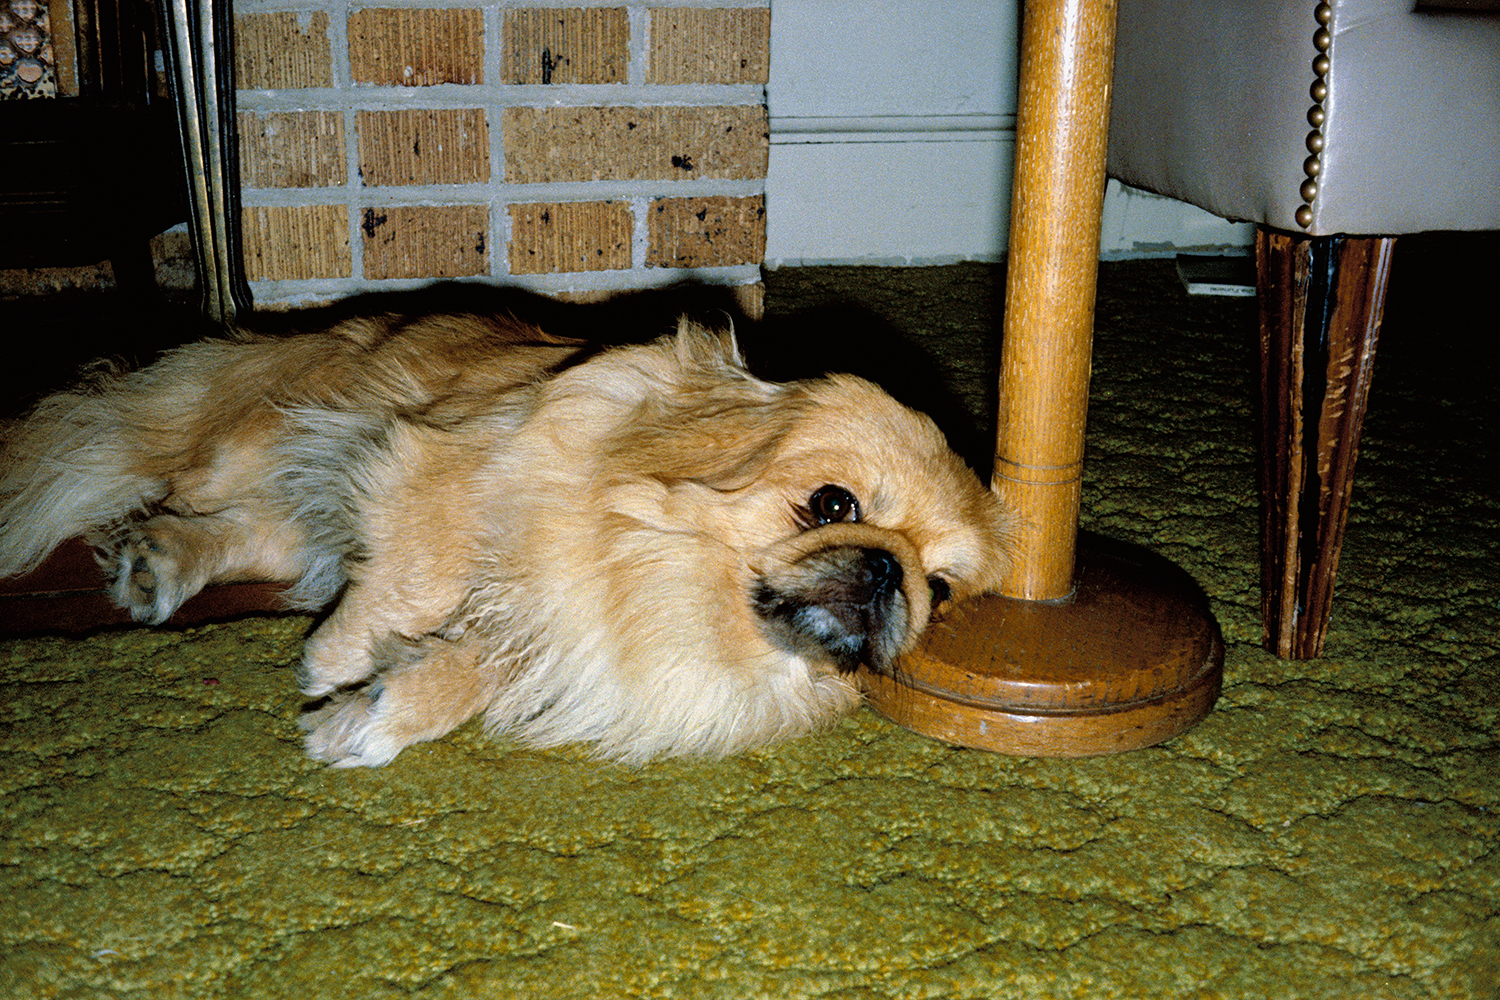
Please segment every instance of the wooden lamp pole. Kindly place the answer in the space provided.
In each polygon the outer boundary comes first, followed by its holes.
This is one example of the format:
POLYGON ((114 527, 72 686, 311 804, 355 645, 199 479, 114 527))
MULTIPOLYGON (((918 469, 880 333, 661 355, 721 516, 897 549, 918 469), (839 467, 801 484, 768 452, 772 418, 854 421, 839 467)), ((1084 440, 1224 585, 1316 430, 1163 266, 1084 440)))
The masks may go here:
POLYGON ((1021 517, 1023 532, 1015 563, 1001 593, 1021 600, 1057 600, 1072 592, 1092 345, 1115 26, 1114 3, 1044 0, 1026 4, 1022 39, 1017 138, 999 389, 1000 406, 992 487, 1021 517))
POLYGON ((1107 144, 1116 14, 1113 0, 1030 0, 1023 19, 1016 155, 993 489, 1021 517, 1015 557, 1000 593, 960 607, 902 662, 898 679, 865 675, 870 700, 877 711, 910 728, 962 745, 1027 755, 1080 756, 1127 750, 1163 741, 1206 716, 1220 691, 1223 640, 1199 590, 1180 570, 1148 554, 1109 544, 1079 546, 1078 518, 1107 144))

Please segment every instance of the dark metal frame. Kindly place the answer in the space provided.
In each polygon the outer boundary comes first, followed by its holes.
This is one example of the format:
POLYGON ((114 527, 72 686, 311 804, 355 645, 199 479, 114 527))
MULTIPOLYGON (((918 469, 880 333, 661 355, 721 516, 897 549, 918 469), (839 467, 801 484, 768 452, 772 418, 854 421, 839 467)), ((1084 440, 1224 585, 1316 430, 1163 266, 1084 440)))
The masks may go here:
POLYGON ((235 100, 232 9, 225 0, 168 0, 164 10, 166 60, 177 107, 189 197, 189 229, 194 248, 204 314, 226 326, 252 309, 250 290, 244 274, 241 248, 238 149, 235 100))

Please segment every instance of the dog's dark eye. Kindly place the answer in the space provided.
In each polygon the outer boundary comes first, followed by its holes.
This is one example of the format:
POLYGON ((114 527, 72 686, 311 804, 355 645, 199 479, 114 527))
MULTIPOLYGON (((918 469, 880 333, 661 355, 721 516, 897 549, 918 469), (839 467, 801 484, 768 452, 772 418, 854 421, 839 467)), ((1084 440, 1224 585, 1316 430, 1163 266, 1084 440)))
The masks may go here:
POLYGON ((929 576, 927 580, 931 596, 931 603, 934 608, 950 600, 952 595, 951 587, 947 581, 937 576, 929 576))
POLYGON ((844 488, 834 485, 824 485, 812 493, 808 500, 807 508, 813 522, 817 525, 859 520, 859 504, 854 495, 844 488))

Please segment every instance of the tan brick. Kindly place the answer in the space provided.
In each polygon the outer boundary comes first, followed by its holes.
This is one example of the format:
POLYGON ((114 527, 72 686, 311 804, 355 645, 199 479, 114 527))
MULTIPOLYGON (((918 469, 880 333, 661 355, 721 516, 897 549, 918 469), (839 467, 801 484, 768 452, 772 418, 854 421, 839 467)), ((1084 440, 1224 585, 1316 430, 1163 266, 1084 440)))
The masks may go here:
POLYGON ((482 275, 489 271, 489 209, 487 205, 458 205, 454 206, 402 206, 365 208, 361 223, 364 234, 364 274, 366 278, 443 278, 482 275))
POLYGON ((490 179, 488 124, 484 109, 415 109, 359 112, 357 121, 360 175, 365 186, 478 183, 490 179))
POLYGON ((483 83, 484 36, 482 11, 476 8, 442 9, 369 8, 351 12, 348 22, 351 72, 355 82, 396 86, 425 86, 448 83, 473 84, 483 83))
POLYGON ((258 206, 244 208, 241 213, 244 264, 248 279, 262 281, 351 277, 352 272, 347 207, 342 205, 305 205, 301 206, 258 206))
POLYGON ((504 18, 502 68, 503 82, 511 84, 603 84, 624 82, 627 78, 629 29, 625 8, 520 8, 506 11, 504 18))
POLYGON ((502 120, 506 180, 515 183, 533 183, 633 179, 751 179, 765 176, 769 149, 765 106, 716 106, 712 107, 579 107, 506 109, 502 120))
POLYGON ((647 266, 678 267, 704 267, 758 264, 764 259, 766 238, 765 206, 763 196, 741 198, 717 197, 654 200, 650 205, 647 223, 649 244, 645 262, 647 266))
POLYGON ((770 25, 770 9, 652 8, 650 21, 648 82, 653 84, 738 83, 764 83, 768 82, 770 25))
POLYGON ((512 229, 509 257, 512 274, 538 274, 627 269, 632 267, 633 216, 627 204, 607 201, 579 203, 523 204, 509 206, 512 229))
POLYGON ((294 89, 332 86, 331 50, 328 33, 328 15, 320 11, 309 15, 295 12, 248 14, 236 17, 234 45, 236 85, 239 89, 294 89))
POLYGON ((293 188, 339 186, 347 180, 343 119, 341 113, 332 111, 244 113, 237 116, 240 145, 241 178, 244 186, 258 188, 293 188))

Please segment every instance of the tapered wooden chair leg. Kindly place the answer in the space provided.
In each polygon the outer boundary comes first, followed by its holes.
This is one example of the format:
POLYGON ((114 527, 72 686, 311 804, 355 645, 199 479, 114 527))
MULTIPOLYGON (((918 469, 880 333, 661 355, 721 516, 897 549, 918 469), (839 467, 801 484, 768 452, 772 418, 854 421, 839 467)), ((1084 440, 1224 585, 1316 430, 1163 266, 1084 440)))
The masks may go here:
POLYGON ((1262 368, 1260 475, 1262 522, 1262 593, 1265 648, 1283 658, 1304 659, 1321 655, 1331 613, 1335 581, 1394 244, 1395 238, 1303 237, 1262 230, 1257 234, 1262 368))
POLYGON ((880 713, 909 728, 958 744, 1025 755, 1081 756, 1129 750, 1163 741, 1192 726, 1210 710, 1220 690, 1224 644, 1203 595, 1181 571, 1139 550, 1112 544, 1079 544, 1077 530, 1112 70, 1115 8, 1108 0, 1032 0, 1024 10, 1015 179, 1000 378, 1000 407, 993 488, 1022 520, 1014 561, 1000 593, 966 604, 929 629, 923 646, 903 659, 895 676, 863 674, 870 702, 880 713))

